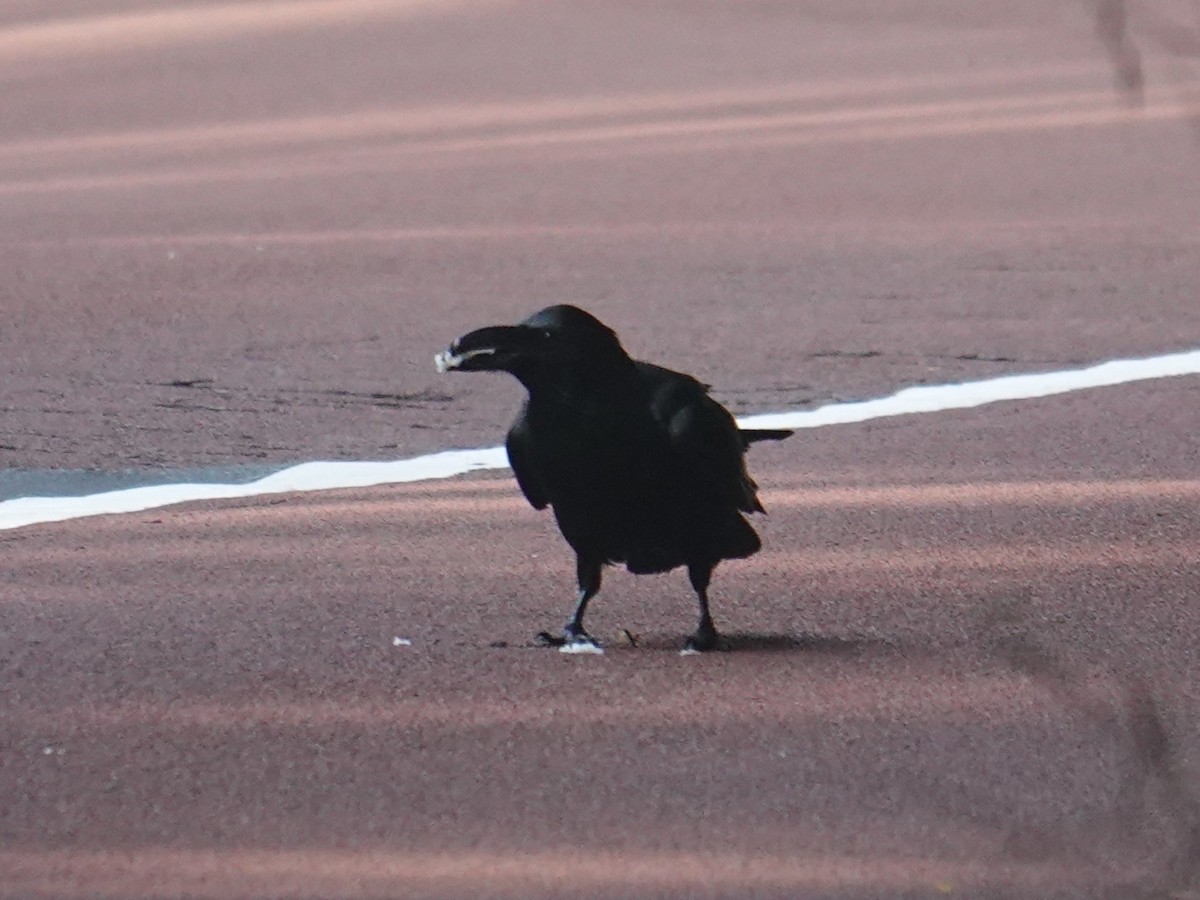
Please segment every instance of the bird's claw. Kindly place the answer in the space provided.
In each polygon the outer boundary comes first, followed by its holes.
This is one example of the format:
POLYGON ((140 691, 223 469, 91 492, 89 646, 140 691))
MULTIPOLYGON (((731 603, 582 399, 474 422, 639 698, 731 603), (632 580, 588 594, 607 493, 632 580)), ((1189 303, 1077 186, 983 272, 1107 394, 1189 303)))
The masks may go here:
POLYGON ((714 629, 702 629, 697 630, 694 634, 687 639, 684 648, 684 652, 709 652, 717 649, 719 640, 717 631, 714 629))
POLYGON ((589 649, 602 652, 602 649, 598 641, 585 631, 566 628, 562 635, 554 635, 545 631, 539 632, 535 637, 539 645, 569 651, 573 648, 580 652, 585 652, 589 649))

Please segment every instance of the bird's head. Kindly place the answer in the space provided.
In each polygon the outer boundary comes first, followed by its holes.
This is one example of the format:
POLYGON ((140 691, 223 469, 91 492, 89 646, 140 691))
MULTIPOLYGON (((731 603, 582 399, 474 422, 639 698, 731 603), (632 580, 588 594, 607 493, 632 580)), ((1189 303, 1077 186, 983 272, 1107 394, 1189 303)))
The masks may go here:
POLYGON ((608 362, 628 359, 615 333, 589 313, 570 304, 547 307, 515 325, 489 326, 468 333, 454 340, 448 349, 434 356, 438 371, 506 371, 518 377, 528 386, 541 375, 553 375, 572 370, 601 367, 608 362))

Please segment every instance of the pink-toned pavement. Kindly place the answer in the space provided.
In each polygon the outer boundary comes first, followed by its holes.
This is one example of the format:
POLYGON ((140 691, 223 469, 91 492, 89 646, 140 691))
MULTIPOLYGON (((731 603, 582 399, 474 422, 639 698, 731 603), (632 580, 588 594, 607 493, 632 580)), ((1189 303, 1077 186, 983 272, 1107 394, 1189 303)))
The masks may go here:
MULTIPOLYGON (((0 533, 0 897, 1194 897, 1200 895, 1200 458, 1197 378, 1187 377, 996 406, 811 430, 751 454, 767 508, 762 555, 718 569, 713 598, 729 652, 680 657, 694 615, 684 577, 609 575, 590 624, 609 644, 603 657, 568 657, 531 646, 533 633, 560 623, 571 602, 571 560, 549 517, 526 508, 507 476, 198 505, 0 533)), ((6 127, 0 145, 3 402, 0 459, 8 469, 128 468, 391 457, 498 442, 520 396, 501 378, 436 376, 431 355, 459 332, 569 299, 615 325, 633 352, 700 375, 738 413, 791 408, 933 383, 1194 348, 1199 340, 1194 24, 1176 6, 1111 4, 613 3, 106 2, 7 5, 0 15, 6 127)))

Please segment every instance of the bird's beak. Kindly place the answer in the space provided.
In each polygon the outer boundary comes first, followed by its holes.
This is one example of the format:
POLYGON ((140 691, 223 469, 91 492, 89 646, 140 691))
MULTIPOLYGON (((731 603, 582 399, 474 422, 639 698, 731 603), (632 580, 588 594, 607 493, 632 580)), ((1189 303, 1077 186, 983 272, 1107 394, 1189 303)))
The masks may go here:
POLYGON ((448 349, 435 355, 435 366, 439 372, 457 371, 479 371, 502 370, 507 368, 507 364, 529 348, 534 330, 523 326, 490 326, 473 331, 453 341, 448 349))

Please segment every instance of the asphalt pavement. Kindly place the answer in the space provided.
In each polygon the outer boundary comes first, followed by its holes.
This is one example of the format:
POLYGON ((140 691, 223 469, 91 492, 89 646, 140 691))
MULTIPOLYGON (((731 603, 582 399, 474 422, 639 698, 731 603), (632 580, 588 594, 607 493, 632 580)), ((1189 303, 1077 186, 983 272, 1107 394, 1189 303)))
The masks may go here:
MULTIPOLYGON (((762 554, 717 569, 712 596, 724 651, 680 657, 694 614, 685 576, 608 575, 589 622, 607 653, 577 658, 534 646, 534 633, 558 626, 571 607, 573 564, 550 516, 532 511, 504 472, 413 484, 212 502, 0 531, 0 897, 785 897, 1184 898, 1200 896, 1200 507, 1199 380, 1185 376, 994 405, 817 428, 750 454, 765 506, 762 554)), ((12 478, 132 478, 329 459, 392 459, 499 442, 521 396, 511 379, 438 376, 431 356, 456 335, 563 301, 585 306, 615 327, 633 354, 697 374, 737 414, 799 409, 1009 373, 1046 372, 1200 347, 1197 22, 1185 3, 892 3, 170 2, 99 0, 0 9, 5 128, 0 140, 1 462, 12 478)))

